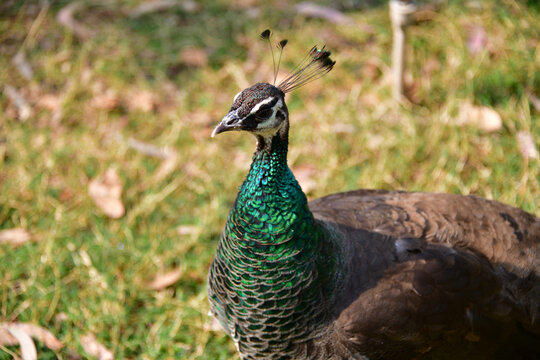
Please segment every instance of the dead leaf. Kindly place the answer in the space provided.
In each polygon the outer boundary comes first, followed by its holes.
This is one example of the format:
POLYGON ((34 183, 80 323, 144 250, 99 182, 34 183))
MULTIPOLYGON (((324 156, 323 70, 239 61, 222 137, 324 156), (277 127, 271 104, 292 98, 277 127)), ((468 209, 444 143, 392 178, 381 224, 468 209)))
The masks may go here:
POLYGON ((73 197, 73 194, 70 188, 64 188, 60 193, 58 199, 63 203, 70 201, 73 197))
POLYGON ((381 76, 381 71, 378 65, 372 62, 366 62, 361 71, 362 77, 362 78, 367 79, 373 81, 377 79, 381 76))
POLYGON ((316 183, 313 177, 317 173, 317 169, 311 165, 304 164, 306 165, 301 165, 294 167, 291 169, 293 173, 300 185, 302 189, 305 193, 309 193, 312 190, 316 188, 316 183))
POLYGON ((31 237, 29 233, 26 229, 20 228, 14 228, 12 229, 0 230, 0 244, 4 243, 8 243, 14 246, 19 246, 29 241, 31 237))
POLYGON ((480 337, 473 332, 471 331, 467 333, 465 337, 466 340, 472 342, 476 342, 480 341, 480 337))
POLYGON ((337 122, 339 123, 334 123, 332 126, 333 132, 339 134, 350 134, 355 132, 355 129, 353 125, 345 123, 343 123, 337 122))
POLYGON ((89 184, 88 193, 98 207, 108 216, 115 219, 122 217, 125 213, 125 209, 121 200, 122 186, 120 179, 114 169, 109 169, 104 175, 93 180, 89 184))
POLYGON ((63 322, 67 321, 69 319, 67 314, 64 312, 59 312, 55 317, 55 321, 60 323, 63 322))
POLYGON ((520 131, 516 135, 520 150, 521 153, 524 159, 539 159, 539 154, 536 148, 532 135, 529 133, 524 131, 520 131))
POLYGON ((178 165, 179 159, 177 152, 171 149, 167 149, 167 156, 162 162, 158 168, 155 172, 152 177, 154 182, 159 182, 165 178, 171 173, 176 170, 178 165))
POLYGON ((296 5, 296 11, 301 15, 308 17, 316 18, 320 18, 328 21, 335 24, 350 24, 354 23, 354 20, 340 11, 329 7, 323 6, 310 2, 303 2, 296 5))
POLYGON ((467 48, 469 52, 474 55, 479 53, 486 47, 488 39, 486 30, 481 25, 477 25, 470 28, 469 31, 467 43, 467 48))
POLYGON ((18 344, 17 338, 11 334, 13 329, 19 330, 41 342, 50 349, 56 351, 60 349, 64 346, 62 342, 57 339, 51 332, 42 327, 29 323, 0 323, 0 344, 9 346, 18 344))
POLYGON ((82 40, 87 40, 95 35, 95 31, 75 19, 75 14, 83 8, 83 3, 78 1, 68 4, 58 12, 56 19, 62 25, 66 27, 82 40))
POLYGON ((12 326, 7 328, 9 333, 16 338, 21 349, 22 360, 37 360, 37 353, 36 348, 30 336, 26 332, 19 328, 14 326, 12 326))
POLYGON ((536 97, 534 94, 530 93, 529 95, 529 99, 531 103, 536 111, 540 112, 540 98, 536 97))
POLYGON ((186 47, 181 50, 179 56, 181 63, 189 67, 203 67, 207 65, 208 60, 206 52, 203 49, 195 47, 186 47))
POLYGON ((185 235, 191 235, 196 234, 199 230, 200 229, 198 226, 192 225, 179 225, 176 229, 178 235, 184 236, 185 235))
POLYGON ((378 134, 372 134, 368 137, 368 141, 366 143, 366 147, 370 150, 374 151, 380 149, 383 144, 385 144, 385 139, 382 135, 378 134))
POLYGON ((62 100, 59 96, 52 94, 44 94, 38 97, 40 98, 37 101, 37 105, 41 108, 49 110, 53 112, 58 111, 61 106, 62 100))
POLYGON ((422 75, 427 78, 429 78, 433 72, 434 72, 440 69, 440 64, 439 60, 435 57, 430 57, 424 64, 422 67, 422 75))
POLYGON ((156 98, 152 92, 145 90, 135 89, 130 91, 128 95, 125 99, 126 106, 129 110, 134 111, 138 110, 143 112, 148 113, 154 110, 156 105, 156 98))
POLYGON ((489 132, 499 131, 502 127, 502 120, 499 114, 491 108, 484 106, 478 106, 468 103, 464 103, 461 107, 458 117, 456 120, 457 125, 462 125, 469 124, 475 126, 484 131, 489 132))
POLYGON ((18 116, 21 121, 26 121, 33 113, 32 109, 27 100, 23 96, 17 89, 10 85, 5 85, 4 90, 5 95, 9 98, 14 105, 17 110, 18 116))
POLYGON ((100 360, 114 360, 114 354, 104 346, 98 342, 94 334, 88 333, 81 337, 80 340, 82 346, 85 352, 94 357, 96 357, 100 360))
POLYGON ((111 110, 117 107, 119 103, 119 98, 117 94, 114 90, 110 89, 106 89, 105 91, 94 96, 91 101, 90 104, 93 108, 107 110, 111 110))
POLYGON ((181 278, 182 270, 178 267, 168 272, 164 273, 157 274, 151 282, 147 284, 147 288, 151 290, 155 290, 157 291, 162 290, 169 286, 173 285, 175 283, 181 278))

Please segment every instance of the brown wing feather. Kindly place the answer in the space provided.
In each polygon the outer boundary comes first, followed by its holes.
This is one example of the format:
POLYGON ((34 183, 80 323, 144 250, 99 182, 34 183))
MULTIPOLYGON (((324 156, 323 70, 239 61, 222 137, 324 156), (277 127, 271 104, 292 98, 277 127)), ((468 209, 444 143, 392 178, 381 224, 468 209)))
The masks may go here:
POLYGON ((491 201, 475 196, 466 196, 432 193, 412 193, 389 191, 358 190, 330 195, 310 202, 309 206, 315 217, 323 221, 330 221, 339 225, 357 229, 362 229, 396 237, 408 237, 425 238, 428 242, 444 244, 454 247, 472 248, 486 256, 489 260, 505 264, 518 270, 533 271, 536 275, 540 275, 540 219, 522 210, 495 201, 491 201))
MULTIPOLYGON (((493 354, 510 341, 517 345, 524 341, 529 344, 539 340, 525 341, 530 334, 522 334, 518 328, 524 328, 540 336, 540 281, 540 219, 519 209, 477 197, 427 193, 412 193, 366 190, 336 194, 312 201, 309 205, 316 218, 342 239, 349 258, 348 276, 341 302, 336 310, 336 339, 346 338, 371 358, 410 358, 411 354, 443 359, 446 352, 456 356, 453 346, 461 341, 461 348, 465 354, 493 354)), ((537 345, 532 351, 540 351, 537 345)))

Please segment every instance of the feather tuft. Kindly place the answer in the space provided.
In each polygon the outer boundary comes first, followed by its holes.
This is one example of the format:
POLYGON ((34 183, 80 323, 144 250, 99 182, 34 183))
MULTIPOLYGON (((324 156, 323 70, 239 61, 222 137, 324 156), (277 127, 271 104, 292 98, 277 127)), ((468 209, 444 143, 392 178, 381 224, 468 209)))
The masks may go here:
POLYGON ((271 34, 271 30, 269 29, 264 30, 260 35, 260 38, 264 40, 270 40, 271 34))
POLYGON ((331 53, 326 50, 324 46, 320 49, 314 46, 296 68, 294 72, 288 77, 280 82, 277 86, 280 90, 286 93, 296 89, 310 82, 323 76, 333 69, 335 62, 330 57, 331 53))

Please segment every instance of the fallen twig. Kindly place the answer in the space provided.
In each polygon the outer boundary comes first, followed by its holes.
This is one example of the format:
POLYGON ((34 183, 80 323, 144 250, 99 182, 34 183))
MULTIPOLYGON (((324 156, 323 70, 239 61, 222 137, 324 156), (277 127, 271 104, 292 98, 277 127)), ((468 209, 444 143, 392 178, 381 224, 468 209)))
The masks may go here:
POLYGON ((13 103, 17 109, 19 118, 21 121, 25 121, 31 116, 33 112, 31 107, 25 98, 19 93, 17 89, 10 85, 5 85, 4 90, 6 95, 13 103))
POLYGON ((31 80, 33 76, 33 70, 30 64, 29 64, 23 51, 19 51, 12 59, 12 62, 22 76, 27 80, 31 80))
POLYGON ((199 6, 196 1, 188 0, 183 1, 171 0, 155 0, 151 1, 143 2, 128 13, 131 18, 136 18, 148 14, 156 12, 164 11, 174 7, 179 6, 182 10, 186 12, 191 13, 197 10, 199 6))
POLYGON ((95 35, 95 31, 91 29, 85 25, 76 20, 74 16, 76 12, 77 12, 83 8, 83 2, 72 2, 60 10, 57 15, 57 21, 66 27, 73 32, 76 36, 82 40, 87 40, 95 35))

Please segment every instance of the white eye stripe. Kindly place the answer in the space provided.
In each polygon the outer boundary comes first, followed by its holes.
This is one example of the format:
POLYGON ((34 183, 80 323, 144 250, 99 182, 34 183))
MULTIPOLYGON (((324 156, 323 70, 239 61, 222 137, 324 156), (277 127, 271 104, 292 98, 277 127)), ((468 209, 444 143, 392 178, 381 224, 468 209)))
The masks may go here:
POLYGON ((234 96, 233 101, 234 102, 235 102, 242 92, 241 90, 240 92, 239 92, 234 96))
POLYGON ((279 112, 277 111, 282 112, 281 108, 283 105, 282 99, 278 99, 278 100, 271 109, 272 110, 272 114, 269 118, 258 124, 257 128, 258 130, 262 130, 272 128, 276 126, 276 125, 280 120, 276 118, 276 113, 279 112))
MULTIPOLYGON (((250 115, 256 113, 260 108, 262 106, 271 102, 276 98, 274 97, 270 97, 262 101, 253 107, 254 108, 250 111, 250 115)), ((275 107, 271 108, 274 109, 274 108, 275 107)))

